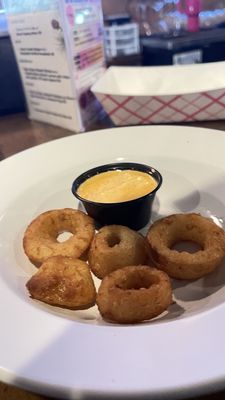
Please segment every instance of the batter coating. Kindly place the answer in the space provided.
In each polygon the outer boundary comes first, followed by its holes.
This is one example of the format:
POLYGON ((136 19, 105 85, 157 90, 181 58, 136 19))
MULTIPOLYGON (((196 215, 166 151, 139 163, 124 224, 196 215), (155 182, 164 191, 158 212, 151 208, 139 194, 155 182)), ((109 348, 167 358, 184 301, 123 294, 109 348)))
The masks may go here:
POLYGON ((159 315, 168 308, 172 301, 172 292, 170 280, 167 274, 155 268, 147 266, 128 266, 117 270, 108 275, 102 280, 97 296, 96 302, 100 313, 106 321, 127 324, 137 323, 142 321, 151 319, 159 315))
POLYGON ((43 213, 33 220, 27 228, 24 235, 23 242, 24 251, 30 260, 34 265, 39 266, 50 257, 59 255, 77 258, 81 257, 89 247, 93 238, 95 230, 93 219, 81 211, 69 208, 51 210, 43 213), (63 242, 59 242, 57 239, 59 235, 64 232, 68 232, 73 235, 63 242))
POLYGON ((51 305, 72 309, 85 309, 89 308, 95 304, 96 296, 96 291, 90 271, 86 263, 78 259, 74 259, 69 257, 55 256, 47 259, 30 279, 27 283, 26 286, 32 298, 51 305))
POLYGON ((213 271, 221 262, 225 254, 225 233, 223 229, 219 227, 210 219, 204 217, 199 214, 191 213, 189 214, 174 214, 156 221, 150 228, 148 232, 147 237, 151 250, 152 258, 156 266, 167 273, 170 277, 178 279, 195 279, 203 277, 213 271), (185 251, 179 252, 172 248, 175 244, 182 241, 190 241, 199 244, 202 249, 194 253, 190 253, 185 251))
POLYGON ((93 240, 89 251, 88 260, 91 270, 97 277, 101 279, 116 269, 130 265, 146 264, 149 260, 150 249, 146 239, 142 235, 135 231, 134 231, 127 227, 119 225, 108 225, 110 226, 105 226, 98 231, 93 240))

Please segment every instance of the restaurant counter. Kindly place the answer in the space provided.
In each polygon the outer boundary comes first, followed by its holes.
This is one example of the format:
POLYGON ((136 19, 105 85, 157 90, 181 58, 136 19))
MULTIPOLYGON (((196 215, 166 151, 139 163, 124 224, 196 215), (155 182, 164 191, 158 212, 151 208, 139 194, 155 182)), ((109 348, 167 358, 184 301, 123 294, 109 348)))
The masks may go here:
MULTIPOLYGON (((5 116, 0 118, 0 161, 19 152, 37 145, 66 136, 72 135, 75 133, 64 129, 39 122, 30 121, 24 113, 14 114, 15 115, 5 116)), ((11 386, 0 382, 0 400, 47 400, 49 398, 20 389, 11 386)), ((225 131, 225 120, 221 121, 185 123, 184 125, 189 126, 203 127, 225 131)), ((207 395, 195 397, 194 400, 225 400, 225 389, 224 391, 207 395)), ((113 127, 113 126, 109 119, 105 118, 92 126, 89 130, 95 130, 113 127)), ((179 125, 183 125, 180 122, 179 125)))

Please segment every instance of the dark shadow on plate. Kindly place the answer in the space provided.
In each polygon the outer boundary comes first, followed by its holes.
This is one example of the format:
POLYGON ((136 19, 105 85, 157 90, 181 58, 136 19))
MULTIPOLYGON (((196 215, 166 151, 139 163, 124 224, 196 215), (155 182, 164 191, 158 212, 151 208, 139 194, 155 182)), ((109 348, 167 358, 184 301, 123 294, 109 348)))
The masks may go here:
POLYGON ((185 213, 190 212, 196 208, 197 208, 200 202, 201 196, 200 192, 196 190, 196 191, 191 192, 188 196, 175 200, 174 204, 178 209, 181 212, 185 213))
POLYGON ((213 219, 215 223, 224 228, 225 228, 225 224, 224 220, 225 216, 225 204, 217 198, 211 194, 207 192, 201 192, 201 197, 199 205, 198 210, 203 216, 213 219))
POLYGON ((140 231, 141 234, 145 236, 146 236, 150 226, 157 220, 163 217, 163 215, 159 214, 160 204, 159 198, 156 196, 154 200, 151 215, 150 220, 148 224, 143 228, 140 231))
MULTIPOLYGON (((215 271, 204 277, 200 279, 188 281, 189 280, 172 280, 172 288, 176 299, 182 301, 188 302, 189 301, 197 301, 208 297, 212 295, 225 286, 225 259, 221 264, 215 271)), ((224 302, 225 300, 225 294, 224 296, 224 302)))
POLYGON ((164 314, 151 321, 147 321, 150 323, 158 323, 170 321, 178 318, 185 313, 186 310, 180 305, 175 301, 168 307, 166 314, 164 314))

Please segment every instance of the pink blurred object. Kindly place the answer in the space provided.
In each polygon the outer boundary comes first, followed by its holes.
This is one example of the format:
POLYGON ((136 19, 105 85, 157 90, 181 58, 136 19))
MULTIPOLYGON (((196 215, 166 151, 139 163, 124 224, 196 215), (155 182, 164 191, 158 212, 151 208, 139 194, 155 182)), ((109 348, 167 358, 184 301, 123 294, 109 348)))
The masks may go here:
POLYGON ((149 37, 155 35, 171 35, 178 36, 180 32, 183 36, 184 31, 195 32, 204 29, 210 29, 225 23, 225 0, 128 0, 126 10, 131 16, 133 21, 137 22, 139 25, 140 33, 142 37, 149 37))
POLYGON ((199 16, 201 9, 201 4, 200 0, 185 0, 185 5, 183 9, 182 2, 183 1, 179 1, 178 6, 178 10, 181 12, 185 13, 187 16, 187 30, 190 32, 195 32, 199 30, 200 29, 200 25, 199 16))

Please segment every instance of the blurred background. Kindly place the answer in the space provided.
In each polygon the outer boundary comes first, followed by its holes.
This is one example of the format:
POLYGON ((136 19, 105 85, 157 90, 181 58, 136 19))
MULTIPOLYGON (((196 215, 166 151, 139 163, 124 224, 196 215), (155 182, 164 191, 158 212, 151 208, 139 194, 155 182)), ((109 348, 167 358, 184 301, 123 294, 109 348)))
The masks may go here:
MULTIPOLYGON (((106 67, 111 65, 148 66, 201 63, 225 60, 225 0, 102 0, 101 4, 103 17, 104 54, 106 67)), ((0 58, 1 62, 0 75, 0 116, 25 110, 25 96, 16 59, 7 25, 7 16, 4 7, 6 3, 0 0, 0 58)), ((35 0, 30 0, 30 3, 39 3, 35 0)))

